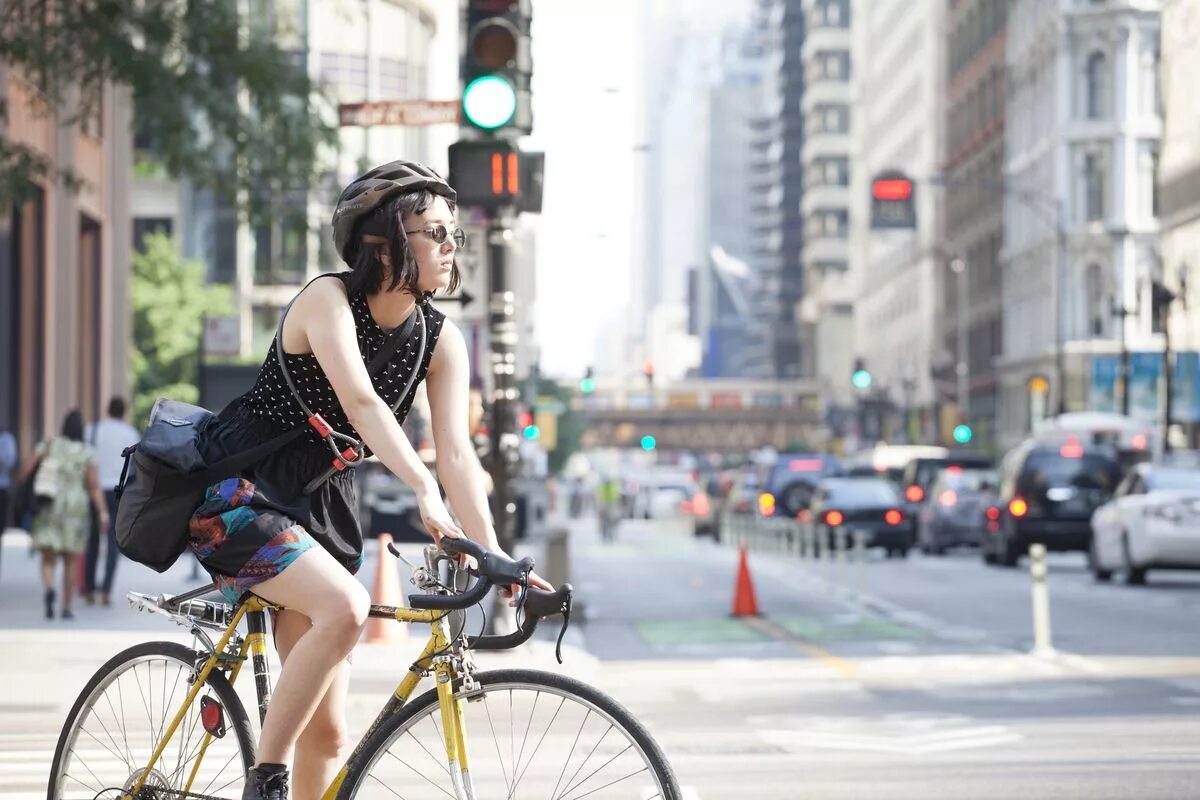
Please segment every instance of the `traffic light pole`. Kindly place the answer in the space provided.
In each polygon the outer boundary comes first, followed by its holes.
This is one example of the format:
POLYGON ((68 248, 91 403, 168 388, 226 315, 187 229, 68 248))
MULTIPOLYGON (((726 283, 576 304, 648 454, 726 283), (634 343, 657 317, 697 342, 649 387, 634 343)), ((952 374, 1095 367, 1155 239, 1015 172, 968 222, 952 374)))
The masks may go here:
POLYGON ((514 430, 516 389, 515 370, 517 333, 514 311, 515 298, 511 286, 508 261, 512 234, 508 224, 506 209, 498 208, 490 212, 487 229, 490 294, 488 313, 491 367, 493 380, 492 394, 491 457, 491 474, 493 482, 493 517, 498 543, 505 552, 512 553, 515 543, 513 525, 515 501, 512 485, 512 474, 517 456, 517 436, 514 430))

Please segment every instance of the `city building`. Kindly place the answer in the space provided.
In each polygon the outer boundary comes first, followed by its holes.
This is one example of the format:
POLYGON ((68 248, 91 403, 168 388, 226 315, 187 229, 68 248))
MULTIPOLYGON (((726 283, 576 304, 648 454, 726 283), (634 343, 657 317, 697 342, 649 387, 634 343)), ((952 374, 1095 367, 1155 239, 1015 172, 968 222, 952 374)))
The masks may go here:
MULTIPOLYGON (((337 147, 329 156, 319 191, 284 196, 271 224, 253 228, 238 222, 231 198, 215 197, 211 191, 168 178, 157 163, 152 142, 137 139, 133 200, 133 240, 139 247, 143 233, 159 229, 175 236, 183 256, 205 262, 211 282, 232 285, 241 357, 253 360, 266 350, 275 332, 280 312, 301 286, 318 273, 342 268, 332 244, 331 213, 341 187, 373 165, 402 156, 445 167, 444 151, 432 152, 429 129, 421 127, 345 127, 338 130, 337 147)), ((324 111, 330 123, 337 124, 337 103, 428 98, 433 44, 440 23, 429 5, 413 0, 363 0, 351 4, 330 0, 268 0, 265 11, 275 20, 278 46, 292 55, 333 102, 324 111)), ((457 69, 457 51, 447 58, 457 69)))
POLYGON ((859 389, 859 401, 867 402, 879 412, 859 419, 865 439, 927 442, 940 438, 940 416, 932 379, 935 319, 936 273, 940 261, 937 192, 927 179, 940 171, 943 154, 940 123, 943 105, 944 4, 939 2, 911 3, 904 0, 858 0, 852 7, 853 110, 854 114, 849 221, 850 240, 849 259, 855 285, 854 320, 855 353, 873 378, 870 388, 859 389), (870 225, 871 181, 876 175, 897 169, 917 181, 915 192, 916 230, 871 230, 870 225))
POLYGON ((0 65, 0 92, 6 111, 2 121, 5 141, 27 146, 49 161, 53 170, 70 170, 81 182, 78 189, 66 188, 56 177, 30 183, 0 216, 0 380, 0 428, 15 433, 23 458, 38 441, 59 431, 65 411, 80 408, 87 422, 100 418, 110 395, 129 393, 128 355, 131 339, 129 291, 129 177, 131 173, 130 100, 128 92, 107 84, 88 109, 81 109, 78 92, 68 92, 59 106, 50 109, 35 87, 17 69, 0 65))
POLYGON ((804 91, 801 104, 805 124, 801 160, 803 179, 801 210, 804 222, 801 262, 803 271, 803 297, 800 303, 800 329, 807 346, 803 351, 804 375, 817 378, 825 405, 850 405, 853 401, 850 377, 855 356, 853 309, 855 288, 849 260, 852 108, 851 9, 849 0, 804 0, 805 31, 801 53, 804 69, 804 91))
POLYGON ((1163 130, 1161 156, 1158 168, 1157 212, 1161 222, 1161 243, 1164 283, 1177 297, 1169 318, 1172 346, 1179 353, 1180 399, 1186 401, 1175 404, 1172 420, 1183 424, 1188 433, 1187 444, 1194 448, 1200 446, 1197 425, 1200 420, 1197 393, 1197 353, 1200 347, 1200 266, 1200 136, 1200 101, 1195 92, 1195 77, 1200 69, 1200 11, 1193 3, 1163 3, 1161 25, 1161 100, 1163 104, 1163 130))
MULTIPOLYGON (((1162 320, 1150 301, 1150 283, 1162 278, 1155 177, 1163 122, 1158 87, 1159 3, 1090 2, 1059 3, 1019 0, 1009 6, 1005 43, 1008 92, 1005 111, 1003 247, 1002 251, 1003 355, 997 367, 1000 390, 997 443, 1004 448, 1020 440, 1038 419, 1059 411, 1120 410, 1119 352, 1160 352, 1162 320)), ((1152 358, 1130 366, 1130 413, 1143 419, 1157 417, 1157 391, 1152 358)))
POLYGON ((934 266, 937 281, 933 363, 936 401, 961 407, 958 415, 973 428, 973 446, 988 449, 994 444, 998 394, 995 365, 1002 348, 1003 315, 1000 260, 1002 240, 1005 89, 1005 35, 1007 3, 1003 0, 949 0, 946 7, 945 38, 946 79, 943 124, 943 156, 940 187, 929 187, 938 197, 943 225, 941 250, 934 266), (965 375, 958 376, 958 363, 964 363, 965 375))

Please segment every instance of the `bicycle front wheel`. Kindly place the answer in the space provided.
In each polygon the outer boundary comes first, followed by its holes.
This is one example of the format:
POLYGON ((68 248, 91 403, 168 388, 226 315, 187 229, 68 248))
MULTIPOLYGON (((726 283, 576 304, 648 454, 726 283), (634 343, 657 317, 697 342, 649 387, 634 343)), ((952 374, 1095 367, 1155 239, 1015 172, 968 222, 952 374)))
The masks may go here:
MULTIPOLYGON (((164 736, 192 686, 194 663, 204 656, 173 642, 146 642, 120 652, 99 669, 80 694, 65 723, 52 764, 48 790, 48 800, 116 800, 145 773, 144 786, 228 798, 241 797, 245 775, 254 762, 255 744, 251 726, 243 705, 222 673, 214 671, 170 738, 158 762, 147 770, 152 753, 164 736), (207 736, 201 713, 201 704, 209 708, 210 723, 218 718, 225 724, 222 738, 207 736), (220 711, 210 708, 216 702, 220 711)), ((147 792, 141 795, 169 798, 175 794, 147 792)))
POLYGON ((352 763, 339 795, 340 800, 442 799, 481 800, 518 797, 527 800, 678 800, 680 793, 670 765, 643 725, 611 697, 590 686, 565 676, 533 670, 510 669, 481 672, 475 676, 480 690, 462 703, 468 753, 466 775, 451 775, 436 690, 425 691, 379 728, 352 763))

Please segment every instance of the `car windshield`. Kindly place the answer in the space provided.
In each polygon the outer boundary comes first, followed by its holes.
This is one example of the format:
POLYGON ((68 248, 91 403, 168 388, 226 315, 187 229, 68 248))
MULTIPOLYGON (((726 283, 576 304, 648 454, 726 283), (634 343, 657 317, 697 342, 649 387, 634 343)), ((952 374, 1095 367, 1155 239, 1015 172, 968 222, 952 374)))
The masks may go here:
POLYGON ((1087 453, 1079 457, 1066 457, 1057 452, 1035 451, 1028 456, 1019 482, 1026 491, 1044 490, 1053 487, 1066 487, 1101 490, 1111 493, 1120 478, 1116 461, 1103 455, 1087 453))
POLYGON ((959 491, 982 491, 995 488, 998 484, 998 476, 994 470, 971 470, 967 469, 959 470, 952 468, 942 472, 939 478, 939 482, 943 488, 952 489, 959 491))
POLYGON ((885 481, 872 479, 862 479, 860 480, 846 480, 830 481, 825 484, 827 495, 826 504, 856 506, 895 505, 899 503, 899 497, 895 488, 885 481))
POLYGON ((1200 490, 1200 470, 1172 468, 1159 468, 1151 471, 1147 477, 1150 490, 1200 490))

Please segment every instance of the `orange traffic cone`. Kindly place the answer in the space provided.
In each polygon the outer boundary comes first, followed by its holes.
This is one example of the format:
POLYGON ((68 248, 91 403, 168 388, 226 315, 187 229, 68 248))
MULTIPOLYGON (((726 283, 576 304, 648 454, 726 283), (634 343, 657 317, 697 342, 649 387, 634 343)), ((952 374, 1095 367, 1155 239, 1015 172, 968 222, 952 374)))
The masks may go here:
MULTIPOLYGON (((403 604, 403 595, 394 559, 387 547, 394 540, 390 533, 379 533, 378 538, 378 552, 377 571, 372 600, 374 604, 389 606, 399 606, 403 604)), ((368 620, 365 639, 369 643, 393 643, 407 639, 407 630, 404 624, 391 619, 373 617, 368 620)))
POLYGON ((739 545, 739 561, 732 614, 733 617, 754 616, 759 615, 754 589, 748 565, 747 553, 744 545, 739 545))

